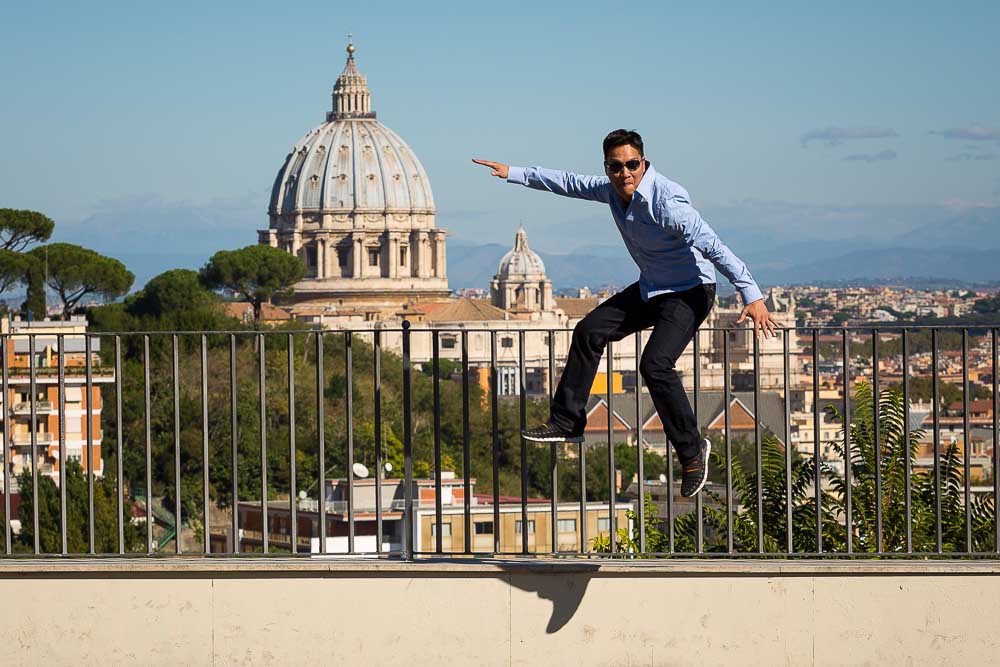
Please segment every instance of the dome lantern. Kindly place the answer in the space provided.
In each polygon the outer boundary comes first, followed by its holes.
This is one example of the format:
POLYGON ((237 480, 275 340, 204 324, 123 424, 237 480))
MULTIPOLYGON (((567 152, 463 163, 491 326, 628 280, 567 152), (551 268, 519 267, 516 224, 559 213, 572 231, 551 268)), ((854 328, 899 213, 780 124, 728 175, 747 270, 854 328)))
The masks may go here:
POLYGON ((359 73, 354 56, 356 49, 350 40, 346 49, 348 55, 344 70, 336 80, 332 95, 332 110, 327 113, 326 121, 360 118, 370 119, 376 117, 375 112, 371 110, 371 96, 367 85, 366 76, 359 73))

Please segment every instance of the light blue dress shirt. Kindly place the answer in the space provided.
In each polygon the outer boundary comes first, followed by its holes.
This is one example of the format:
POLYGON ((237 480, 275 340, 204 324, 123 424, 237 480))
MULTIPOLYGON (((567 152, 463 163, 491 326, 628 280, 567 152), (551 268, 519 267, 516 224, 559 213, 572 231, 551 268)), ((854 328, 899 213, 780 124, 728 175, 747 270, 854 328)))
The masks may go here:
POLYGON ((762 298, 762 293, 745 264, 727 247, 694 207, 685 188, 659 174, 649 165, 629 204, 625 204, 617 194, 606 176, 590 176, 536 167, 509 167, 508 182, 569 197, 597 201, 608 204, 628 251, 640 269, 640 291, 644 300, 660 294, 685 291, 698 285, 716 283, 715 267, 733 284, 745 305, 762 298))

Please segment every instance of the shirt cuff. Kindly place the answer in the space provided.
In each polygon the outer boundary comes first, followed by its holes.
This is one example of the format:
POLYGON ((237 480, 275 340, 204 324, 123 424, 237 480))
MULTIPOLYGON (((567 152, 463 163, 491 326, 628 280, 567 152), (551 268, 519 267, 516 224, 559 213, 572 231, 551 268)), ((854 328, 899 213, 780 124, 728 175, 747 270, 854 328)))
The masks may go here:
POLYGON ((762 292, 756 284, 752 284, 746 287, 737 289, 745 306, 753 302, 763 298, 762 292))
POLYGON ((525 185, 527 184, 526 173, 526 168, 515 166, 509 166, 508 173, 507 182, 525 185))

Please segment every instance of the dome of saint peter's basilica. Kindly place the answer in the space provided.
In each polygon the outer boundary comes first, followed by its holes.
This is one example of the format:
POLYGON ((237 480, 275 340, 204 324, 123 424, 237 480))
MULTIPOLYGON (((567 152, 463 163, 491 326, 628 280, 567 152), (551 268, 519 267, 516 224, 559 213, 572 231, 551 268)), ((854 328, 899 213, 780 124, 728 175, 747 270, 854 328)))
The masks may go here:
POLYGON ((445 230, 435 227, 435 207, 429 179, 417 156, 397 134, 377 120, 366 79, 357 69, 354 45, 348 44, 346 65, 334 84, 331 108, 324 123, 308 131, 290 150, 275 179, 269 203, 269 228, 258 233, 259 242, 281 248, 302 258, 307 274, 285 301, 294 310, 359 306, 379 310, 448 297, 445 255, 445 230))

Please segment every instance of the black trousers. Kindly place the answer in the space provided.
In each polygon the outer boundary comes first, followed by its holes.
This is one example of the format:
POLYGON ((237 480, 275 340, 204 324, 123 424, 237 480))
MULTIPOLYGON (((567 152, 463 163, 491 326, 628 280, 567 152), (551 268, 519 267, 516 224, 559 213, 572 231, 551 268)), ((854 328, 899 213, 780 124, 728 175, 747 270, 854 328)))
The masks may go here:
POLYGON ((581 434, 586 424, 586 403, 602 357, 608 342, 616 342, 638 331, 652 327, 652 333, 642 354, 639 369, 668 438, 673 444, 682 465, 698 455, 700 435, 693 411, 674 365, 714 305, 715 284, 704 284, 685 291, 655 296, 647 302, 642 300, 637 282, 603 302, 578 323, 574 330, 567 362, 551 405, 551 420, 553 424, 574 434, 581 434))

